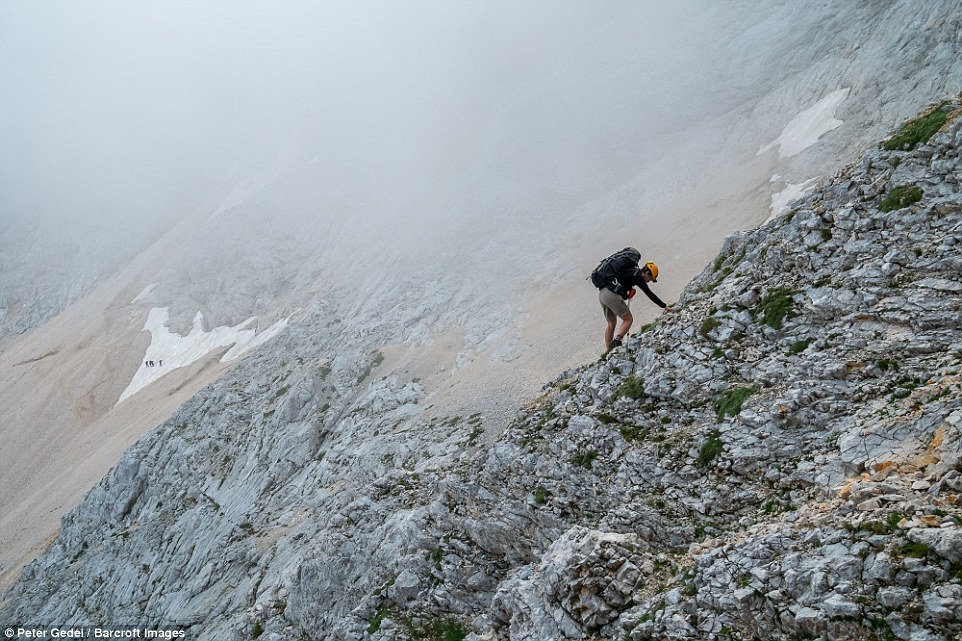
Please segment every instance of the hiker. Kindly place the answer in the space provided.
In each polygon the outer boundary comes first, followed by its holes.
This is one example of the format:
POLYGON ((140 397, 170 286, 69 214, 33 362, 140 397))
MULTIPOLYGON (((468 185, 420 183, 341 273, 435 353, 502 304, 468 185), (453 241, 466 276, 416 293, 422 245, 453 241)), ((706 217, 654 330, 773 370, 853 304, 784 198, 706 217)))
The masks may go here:
POLYGON ((637 248, 627 247, 602 261, 590 276, 593 284, 599 288, 599 298, 607 324, 605 331, 605 351, 607 352, 621 345, 633 321, 628 302, 635 294, 635 287, 640 288, 651 301, 667 312, 677 312, 676 308, 665 303, 649 289, 648 282, 657 282, 659 271, 655 262, 648 261, 643 266, 639 266, 641 255, 637 248), (615 332, 619 317, 622 322, 615 332))

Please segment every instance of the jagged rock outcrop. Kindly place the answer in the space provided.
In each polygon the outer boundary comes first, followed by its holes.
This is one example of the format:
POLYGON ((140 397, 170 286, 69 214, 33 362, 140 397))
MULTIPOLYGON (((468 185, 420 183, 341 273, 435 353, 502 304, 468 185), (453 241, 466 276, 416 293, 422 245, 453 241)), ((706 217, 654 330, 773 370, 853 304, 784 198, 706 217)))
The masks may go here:
MULTIPOLYGON (((603 598, 604 589, 620 585, 620 567, 639 567, 632 550, 593 564, 596 589, 582 588, 597 599, 592 618, 567 606, 565 591, 539 581, 539 609, 530 598, 500 596, 501 607, 484 616, 488 638, 854 638, 947 639, 962 632, 958 553, 962 459, 962 398, 958 243, 962 240, 962 199, 957 188, 962 125, 957 120, 949 130, 913 151, 874 151, 798 204, 789 215, 728 239, 718 259, 688 286, 681 315, 661 321, 600 364, 558 379, 539 412, 514 427, 516 492, 527 486, 540 510, 556 514, 574 529, 590 524, 599 536, 639 535, 653 559, 637 579, 633 598, 612 622, 597 618, 619 607, 603 598), (893 193, 910 186, 922 190, 918 202, 888 211, 893 193), (545 624, 562 611, 572 619, 546 636, 545 624)), ((510 572, 503 585, 514 586, 520 577, 545 570, 547 552, 537 564, 510 572)), ((512 593, 532 593, 519 584, 512 593)))
MULTIPOLYGON (((490 638, 826 638, 952 638, 962 632, 959 567, 954 546, 959 540, 962 457, 962 403, 958 242, 962 239, 962 199, 957 188, 962 127, 957 120, 949 130, 913 151, 876 151, 835 177, 783 218, 728 239, 718 259, 687 288, 681 315, 661 321, 600 364, 559 379, 539 412, 514 427, 516 488, 528 487, 543 510, 598 529, 598 535, 639 535, 667 571, 653 561, 637 580, 635 594, 614 623, 585 616, 566 606, 564 589, 540 587, 540 618, 532 616, 531 599, 517 598, 484 617, 490 638), (908 186, 922 189, 918 202, 886 212, 893 192, 908 186), (573 618, 566 629, 544 635, 544 621, 561 610, 573 618)), ((597 586, 618 586, 622 564, 641 568, 629 551, 593 566, 597 586)), ((600 589, 586 591, 599 599, 595 614, 618 609, 600 589)), ((518 581, 512 575, 543 571, 544 560, 528 569, 513 570, 503 585, 518 581)))
POLYGON ((262 351, 182 408, 174 418, 138 443, 64 521, 62 534, 11 589, 2 619, 32 624, 147 622, 189 628, 198 639, 684 639, 951 639, 962 633, 962 379, 958 368, 962 350, 962 206, 959 102, 936 108, 950 115, 941 133, 913 149, 875 150, 797 203, 791 213, 728 239, 717 259, 685 289, 681 313, 663 317, 602 360, 562 375, 500 435, 484 434, 485 416, 430 416, 419 381, 376 376, 382 356, 363 341, 342 343, 336 306, 317 304, 308 323, 285 332, 277 349, 262 351))

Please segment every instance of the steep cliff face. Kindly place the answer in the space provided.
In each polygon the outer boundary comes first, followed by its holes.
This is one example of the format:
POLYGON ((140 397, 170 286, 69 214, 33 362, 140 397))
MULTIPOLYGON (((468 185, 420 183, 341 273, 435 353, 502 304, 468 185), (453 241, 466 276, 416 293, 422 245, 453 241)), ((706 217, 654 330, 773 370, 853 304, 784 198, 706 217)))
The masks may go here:
MULTIPOLYGON (((146 622, 189 628, 198 639, 597 639, 854 638, 947 639, 962 632, 962 378, 958 369, 962 350, 962 204, 959 102, 952 100, 934 109, 948 121, 927 143, 872 151, 765 226, 729 237, 718 257, 684 290, 681 313, 663 317, 599 362, 562 374, 499 435, 484 433, 490 417, 473 412, 433 414, 418 363, 391 364, 392 353, 348 328, 349 311, 329 301, 314 304, 307 318, 200 394, 126 453, 106 478, 64 519, 61 535, 8 592, 2 619, 32 624, 146 622)), ((388 331, 441 330, 405 307, 387 315, 388 331)))

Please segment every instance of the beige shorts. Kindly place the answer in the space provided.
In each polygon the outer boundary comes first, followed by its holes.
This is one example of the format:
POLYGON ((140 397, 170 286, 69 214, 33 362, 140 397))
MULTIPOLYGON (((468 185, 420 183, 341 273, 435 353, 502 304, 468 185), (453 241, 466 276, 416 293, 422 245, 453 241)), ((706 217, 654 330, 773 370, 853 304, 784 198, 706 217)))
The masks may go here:
POLYGON ((606 288, 599 289, 599 300, 601 304, 605 318, 609 322, 614 322, 619 318, 623 318, 630 313, 627 301, 617 294, 606 288))

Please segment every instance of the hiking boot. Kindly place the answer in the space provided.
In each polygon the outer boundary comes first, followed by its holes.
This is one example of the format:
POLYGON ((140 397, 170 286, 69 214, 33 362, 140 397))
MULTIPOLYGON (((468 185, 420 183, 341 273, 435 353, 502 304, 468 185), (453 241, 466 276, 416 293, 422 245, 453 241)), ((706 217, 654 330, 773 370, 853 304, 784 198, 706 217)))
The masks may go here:
POLYGON ((616 337, 612 339, 609 345, 609 351, 621 346, 622 344, 622 339, 616 337))

